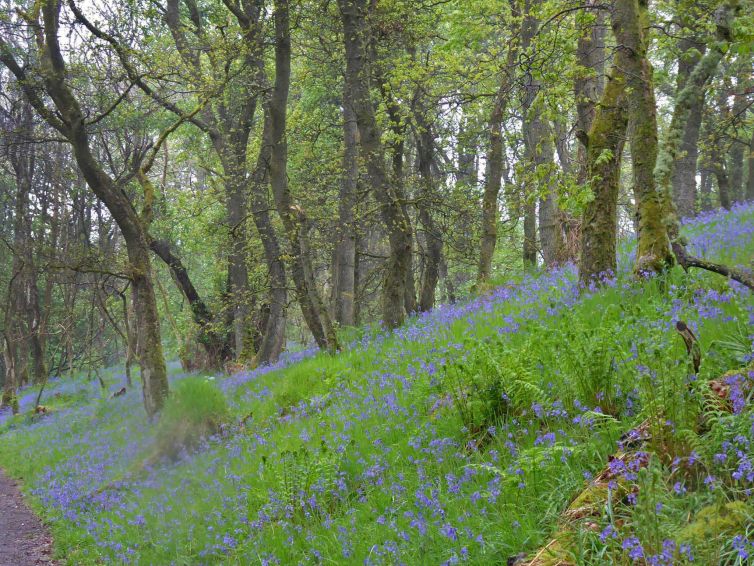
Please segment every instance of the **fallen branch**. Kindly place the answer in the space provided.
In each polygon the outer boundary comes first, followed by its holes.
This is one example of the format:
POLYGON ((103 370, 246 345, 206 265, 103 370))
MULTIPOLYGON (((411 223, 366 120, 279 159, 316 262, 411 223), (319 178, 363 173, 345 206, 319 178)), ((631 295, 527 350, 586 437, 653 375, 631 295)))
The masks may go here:
POLYGON ((691 267, 702 269, 722 275, 730 279, 737 281, 754 292, 754 276, 728 266, 711 262, 703 259, 688 255, 685 246, 677 241, 672 244, 674 253, 679 265, 686 271, 691 267))

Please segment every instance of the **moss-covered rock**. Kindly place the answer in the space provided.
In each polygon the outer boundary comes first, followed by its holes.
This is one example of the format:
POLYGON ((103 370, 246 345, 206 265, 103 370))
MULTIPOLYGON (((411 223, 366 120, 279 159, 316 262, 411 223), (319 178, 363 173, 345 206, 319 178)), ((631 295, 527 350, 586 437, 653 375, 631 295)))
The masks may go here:
POLYGON ((545 546, 540 549, 526 564, 526 566, 574 566, 576 563, 575 556, 571 549, 574 545, 575 534, 569 530, 564 530, 556 533, 552 540, 545 546))
POLYGON ((710 541, 721 535, 732 535, 743 531, 746 525, 752 521, 753 509, 743 501, 734 501, 727 503, 707 506, 701 509, 695 516, 693 521, 681 531, 678 538, 680 542, 688 542, 695 546, 703 546, 710 541))

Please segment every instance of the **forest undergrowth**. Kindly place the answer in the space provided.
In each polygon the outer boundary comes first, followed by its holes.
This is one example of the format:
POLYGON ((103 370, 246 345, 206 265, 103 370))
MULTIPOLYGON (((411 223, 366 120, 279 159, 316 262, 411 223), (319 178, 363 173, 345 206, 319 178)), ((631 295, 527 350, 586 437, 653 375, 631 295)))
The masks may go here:
MULTIPOLYGON (((749 500, 754 482, 753 348, 754 301, 748 289, 715 275, 675 269, 664 275, 637 280, 631 273, 632 254, 624 252, 618 274, 585 288, 571 266, 505 283, 469 302, 439 307, 391 333, 364 329, 341 354, 334 356, 309 350, 286 354, 278 364, 229 376, 185 375, 176 364, 170 365, 174 394, 166 409, 166 423, 154 427, 145 416, 138 387, 113 399, 125 378, 120 367, 101 372, 107 391, 95 380, 58 378, 47 383, 42 402, 48 412, 35 414, 37 387, 20 392, 20 415, 0 414, 0 465, 23 482, 29 501, 54 530, 56 555, 67 563, 210 564, 565 564, 746 564, 754 550, 754 508, 749 500), (682 320, 695 336, 702 360, 698 372, 675 325, 682 320)), ((754 252, 754 203, 689 219, 683 225, 694 254, 749 268, 754 252)))

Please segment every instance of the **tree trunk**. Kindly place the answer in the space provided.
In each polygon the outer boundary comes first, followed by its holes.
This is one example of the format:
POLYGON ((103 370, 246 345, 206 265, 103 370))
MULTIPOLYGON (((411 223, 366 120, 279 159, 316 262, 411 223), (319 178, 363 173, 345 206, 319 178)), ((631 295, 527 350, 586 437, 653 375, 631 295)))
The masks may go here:
MULTIPOLYGON (((576 57, 580 69, 574 80, 574 91, 576 102, 576 124, 577 132, 582 132, 576 137, 581 138, 590 130, 596 111, 596 106, 604 91, 605 34, 605 25, 606 15, 604 10, 597 9, 593 12, 586 12, 592 19, 584 24, 586 28, 579 37, 577 44, 576 57)), ((588 181, 587 175, 586 148, 582 142, 578 146, 578 154, 577 158, 579 166, 577 181, 582 184, 588 181)), ((597 4, 596 0, 588 0, 587 5, 592 6, 597 4)))
POLYGON ((442 259, 443 242, 432 217, 431 211, 435 180, 432 173, 434 157, 434 137, 431 124, 424 114, 424 109, 420 109, 416 117, 418 130, 417 141, 418 167, 421 185, 421 191, 419 201, 417 205, 419 220, 424 230, 426 245, 426 254, 419 301, 419 310, 424 313, 434 308, 436 290, 439 279, 442 259))
MULTIPOLYGON (((513 84, 515 67, 519 51, 520 24, 514 24, 510 30, 511 36, 503 75, 493 103, 488 125, 488 152, 486 160, 486 171, 482 201, 481 238, 476 286, 480 291, 489 282, 492 272, 492 262, 497 242, 499 215, 498 199, 506 161, 502 131, 508 100, 513 84)), ((519 2, 510 2, 512 13, 511 21, 516 22, 520 16, 519 2)), ((459 166, 463 164, 459 154, 459 166)), ((472 180, 476 184, 476 177, 472 180)))
POLYGON ((489 147, 486 161, 487 167, 482 200, 482 212, 481 235, 479 261, 477 275, 477 288, 481 291, 489 282, 492 272, 492 262, 496 246, 499 216, 498 198, 501 186, 504 155, 504 146, 502 136, 502 123, 507 101, 509 85, 504 81, 500 86, 496 95, 489 121, 489 147))
POLYGON ((660 271, 674 262, 666 223, 665 202, 656 184, 654 175, 658 152, 656 109, 651 65, 647 57, 647 29, 649 25, 646 0, 618 0, 614 14, 616 35, 625 74, 630 137, 635 198, 637 202, 638 228, 637 272, 660 271))
POLYGON ((730 178, 727 172, 725 165, 722 161, 723 157, 720 153, 715 153, 713 159, 716 160, 712 169, 717 181, 718 189, 718 193, 720 206, 727 210, 730 210, 732 205, 732 200, 730 182, 730 178))
POLYGON ((262 141, 254 174, 251 185, 251 200, 252 214, 257 231, 261 240, 268 271, 270 291, 269 296, 269 305, 264 316, 262 338, 254 359, 255 364, 275 363, 284 347, 287 312, 287 278, 282 257, 282 252, 276 232, 269 214, 270 206, 268 189, 269 173, 269 165, 271 158, 270 119, 265 119, 262 141))
POLYGON ((40 70, 45 89, 56 108, 58 115, 49 110, 29 83, 25 70, 20 67, 7 48, 0 49, 0 58, 17 78, 28 100, 39 114, 44 118, 68 140, 82 175, 93 192, 105 205, 120 229, 126 244, 131 279, 136 297, 137 326, 143 342, 141 364, 144 404, 148 415, 153 416, 161 409, 168 392, 167 372, 162 352, 159 320, 152 279, 147 238, 139 217, 125 193, 104 171, 92 153, 84 115, 79 104, 66 81, 67 71, 58 40, 60 1, 49 1, 42 4, 41 12, 44 40, 40 70))
MULTIPOLYGON (((587 282, 604 273, 615 273, 616 267, 617 206, 621 162, 628 120, 625 101, 624 50, 618 49, 600 101, 596 108, 588 134, 581 132, 579 137, 586 150, 586 178, 591 186, 593 198, 585 207, 582 222, 581 256, 579 270, 581 280, 587 282)), ((619 22, 613 17, 612 24, 614 34, 618 35, 619 22)))
POLYGON ((382 319, 386 327, 393 328, 401 325, 405 318, 406 283, 411 264, 412 238, 411 221, 405 211, 400 193, 391 183, 385 167, 385 154, 373 106, 370 99, 365 46, 365 31, 367 11, 367 0, 338 0, 343 24, 346 59, 346 80, 353 95, 353 108, 357 121, 360 137, 360 144, 372 192, 380 207, 381 214, 389 239, 390 253, 387 263, 382 299, 382 319))
POLYGON ((219 151, 223 165, 225 192, 226 218, 228 223, 230 243, 227 259, 228 263, 227 269, 229 302, 232 318, 233 349, 236 359, 242 361, 250 356, 250 305, 251 299, 247 261, 247 251, 248 239, 246 227, 248 206, 246 172, 246 150, 245 143, 243 148, 226 148, 219 151))
POLYGON ((275 25, 275 80, 272 94, 267 105, 270 127, 271 152, 269 166, 270 183, 275 202, 290 242, 291 252, 291 272, 301 310, 311 332, 320 348, 333 352, 338 349, 337 338, 328 312, 317 288, 312 265, 308 240, 309 222, 302 208, 293 202, 288 184, 287 169, 287 146, 286 129, 287 107, 290 79, 290 60, 291 52, 289 22, 289 8, 287 0, 276 0, 274 13, 275 25))
POLYGON ((355 322, 354 312, 355 292, 356 230, 354 215, 359 170, 358 163, 358 128, 349 89, 345 83, 343 98, 343 131, 344 135, 343 176, 341 180, 339 199, 339 232, 335 252, 333 282, 333 307, 335 320, 342 326, 353 326, 355 322))
POLYGON ((702 211, 709 211, 713 209, 712 200, 712 180, 710 174, 709 167, 703 166, 700 171, 700 206, 702 211))
MULTIPOLYGON (((701 127, 704 105, 704 91, 699 96, 695 96, 689 103, 688 119, 684 125, 672 178, 673 195, 677 211, 681 218, 694 216, 696 206, 696 178, 698 155, 698 141, 701 127)), ((706 48, 703 44, 683 37, 679 42, 679 49, 681 53, 678 63, 677 98, 686 86, 693 70, 699 62, 706 48)))
POLYGON ((730 171, 730 191, 731 197, 734 202, 741 202, 745 197, 745 190, 743 181, 744 155, 745 142, 738 135, 743 133, 746 114, 749 102, 748 97, 743 94, 750 81, 743 79, 742 76, 745 72, 741 68, 739 77, 736 84, 736 93, 732 107, 733 128, 734 133, 729 153, 730 171))
POLYGON ((746 200, 754 200, 754 130, 752 133, 752 137, 749 144, 749 151, 747 160, 748 166, 748 174, 746 188, 746 200))
MULTIPOLYGON (((564 242, 560 216, 550 169, 553 168, 555 151, 551 127, 542 117, 541 108, 534 106, 542 86, 536 77, 528 70, 525 77, 522 110, 524 114, 522 128, 525 151, 525 160, 530 165, 526 193, 527 201, 539 192, 539 234, 545 266, 552 267, 562 261, 564 254, 564 242)), ((531 44, 539 25, 538 20, 529 13, 529 4, 527 0, 527 12, 523 21, 521 35, 522 50, 526 52, 531 49, 531 44)))
POLYGON ((682 148, 684 129, 694 108, 703 108, 705 87, 717 68, 725 53, 731 36, 730 24, 738 7, 738 0, 727 0, 717 8, 714 18, 716 25, 716 39, 696 65, 690 74, 683 89, 677 94, 671 122, 667 129, 657 157, 654 177, 661 195, 668 235, 673 240, 677 240, 679 228, 677 215, 671 193, 674 170, 682 148))

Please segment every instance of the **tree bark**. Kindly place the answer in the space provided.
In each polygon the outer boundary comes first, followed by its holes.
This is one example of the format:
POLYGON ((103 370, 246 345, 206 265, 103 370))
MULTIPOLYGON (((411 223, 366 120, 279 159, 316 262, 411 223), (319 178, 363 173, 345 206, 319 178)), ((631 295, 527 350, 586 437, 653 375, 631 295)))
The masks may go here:
POLYGON ((380 211, 388 236, 390 249, 382 295, 382 317, 384 325, 389 328, 400 326, 405 318, 406 283, 411 264, 412 242, 412 226, 402 201, 403 196, 391 182, 385 168, 385 153, 373 106, 369 94, 368 73, 366 67, 368 60, 365 49, 366 37, 366 18, 368 9, 366 0, 338 0, 343 24, 346 59, 346 80, 353 95, 353 108, 357 121, 360 137, 360 145, 373 195, 380 206, 380 211))
POLYGON ((658 152, 656 108, 651 65, 647 57, 647 31, 649 27, 647 0, 618 0, 614 14, 618 23, 616 37, 622 57, 625 75, 631 148, 634 190, 637 205, 638 227, 637 272, 660 271, 674 263, 666 222, 665 202, 655 180, 654 175, 658 152))
POLYGON ((700 172, 700 206, 702 211, 709 211, 713 209, 712 200, 712 181, 708 167, 702 166, 700 172))
POLYGON ((673 241, 678 238, 679 226, 676 209, 671 195, 673 174, 682 146, 684 129, 694 108, 699 108, 703 103, 705 86, 713 75, 724 55, 731 37, 730 25, 738 7, 738 0, 726 0, 717 8, 714 18, 716 25, 716 39, 696 65, 686 81, 684 88, 677 94, 671 122, 662 141, 656 161, 655 176, 656 184, 662 196, 665 219, 669 236, 673 241))
POLYGON ((439 280, 443 249, 443 243, 442 238, 434 222, 431 211, 435 180, 433 173, 434 151, 435 143, 431 123, 425 115, 425 110, 421 107, 416 116, 417 126, 419 130, 417 137, 417 150, 418 164, 421 186, 420 197, 417 206, 420 222, 424 231, 426 246, 425 261, 418 307, 420 312, 426 312, 434 308, 437 284, 439 280))
POLYGON ((291 254, 291 274, 296 288, 297 296, 304 318, 318 346, 323 349, 334 353, 338 348, 337 338, 328 312, 317 288, 312 265, 308 239, 309 221, 301 206, 294 203, 289 188, 287 174, 287 146, 286 129, 287 107, 290 79, 290 62, 291 52, 289 22, 289 8, 287 0, 276 0, 274 13, 275 27, 275 79, 272 94, 267 105, 270 123, 270 140, 272 144, 269 167, 270 184, 275 202, 290 242, 291 254))
MULTIPOLYGON (((524 78, 522 109, 524 115, 522 127, 526 162, 531 165, 526 194, 527 201, 535 194, 539 192, 539 238, 545 265, 550 268, 562 261, 564 254, 564 240, 559 211, 550 169, 554 164, 555 151, 552 131, 548 122, 542 118, 541 109, 535 105, 542 84, 528 69, 524 78)), ((530 3, 526 1, 527 7, 521 30, 521 39, 522 49, 526 52, 532 49, 532 42, 540 23, 529 11, 530 3)))
POLYGON ((747 161, 748 165, 748 174, 746 188, 746 200, 754 200, 754 130, 752 133, 752 137, 749 144, 749 149, 747 161))
POLYGON ((358 128, 350 92, 344 83, 343 104, 343 131, 344 139, 343 168, 338 205, 339 209, 339 225, 338 240, 335 251, 333 282, 333 307, 335 320, 342 326, 353 326, 355 322, 354 312, 355 292, 356 230, 354 220, 354 212, 359 171, 358 160, 358 128))
MULTIPOLYGON (((577 43, 576 58, 580 69, 574 80, 574 92, 576 100, 576 124, 577 132, 589 133, 596 110, 596 106, 604 91, 605 31, 606 12, 598 9, 587 14, 594 19, 586 23, 586 28, 579 37, 577 43)), ((577 157, 579 168, 577 179, 579 183, 587 183, 586 147, 580 142, 577 157)), ((598 2, 590 0, 586 3, 592 7, 598 2)), ((578 137, 584 137, 581 133, 578 137)))
MULTIPOLYGON (((488 151, 486 159, 486 171, 482 201, 481 233, 479 259, 476 282, 476 286, 480 290, 489 283, 492 272, 492 262, 497 242, 499 217, 500 213, 498 203, 505 163, 504 146, 502 135, 502 127, 514 78, 513 74, 519 51, 519 38, 522 26, 518 24, 510 28, 511 38, 508 48, 506 64, 503 70, 503 75, 493 103, 488 125, 488 151)), ((510 1, 512 14, 511 20, 515 22, 520 16, 519 4, 517 0, 510 1)), ((465 167, 461 170, 465 173, 466 164, 461 162, 461 156, 459 156, 459 164, 465 167)))
POLYGON ((504 155, 504 146, 502 136, 502 124, 508 96, 508 86, 504 81, 500 86, 496 95, 489 121, 489 147, 487 157, 487 173, 485 179, 482 201, 482 215, 480 251, 476 286, 480 290, 489 283, 492 272, 492 262, 497 241, 499 214, 498 198, 501 186, 504 155))
MULTIPOLYGON (((583 215, 580 265, 579 270, 581 280, 587 282, 602 274, 616 272, 617 205, 620 168, 628 121, 625 99, 624 49, 616 49, 614 61, 601 98, 596 108, 588 134, 580 133, 580 140, 586 149, 586 180, 591 186, 593 198, 586 206, 583 215)), ((612 21, 613 31, 617 38, 620 29, 620 21, 613 16, 612 21)))
POLYGON ((270 208, 268 188, 269 174, 269 166, 272 146, 270 120, 266 117, 257 163, 251 184, 251 200, 252 214, 257 231, 262 242, 266 264, 268 269, 270 290, 268 306, 262 321, 264 329, 261 341, 254 358, 254 364, 273 363, 277 361, 284 345, 287 314, 287 279, 279 241, 269 213, 270 208))
MULTIPOLYGON (((695 96, 689 103, 688 119, 684 125, 680 142, 680 146, 672 176, 673 195, 679 216, 683 218, 693 216, 696 208, 696 178, 698 155, 698 141, 701 127, 704 105, 704 91, 699 96, 695 96)), ((683 37, 679 42, 679 55, 676 99, 688 83, 691 74, 701 58, 706 48, 705 44, 683 37)))
POLYGON ((730 189, 731 197, 734 202, 741 202, 745 197, 745 191, 743 179, 744 159, 744 149, 747 145, 743 140, 739 138, 739 134, 743 131, 745 116, 749 102, 748 97, 743 94, 750 81, 741 77, 746 72, 741 69, 736 85, 736 92, 732 107, 732 115, 733 137, 729 153, 730 171, 730 189))

